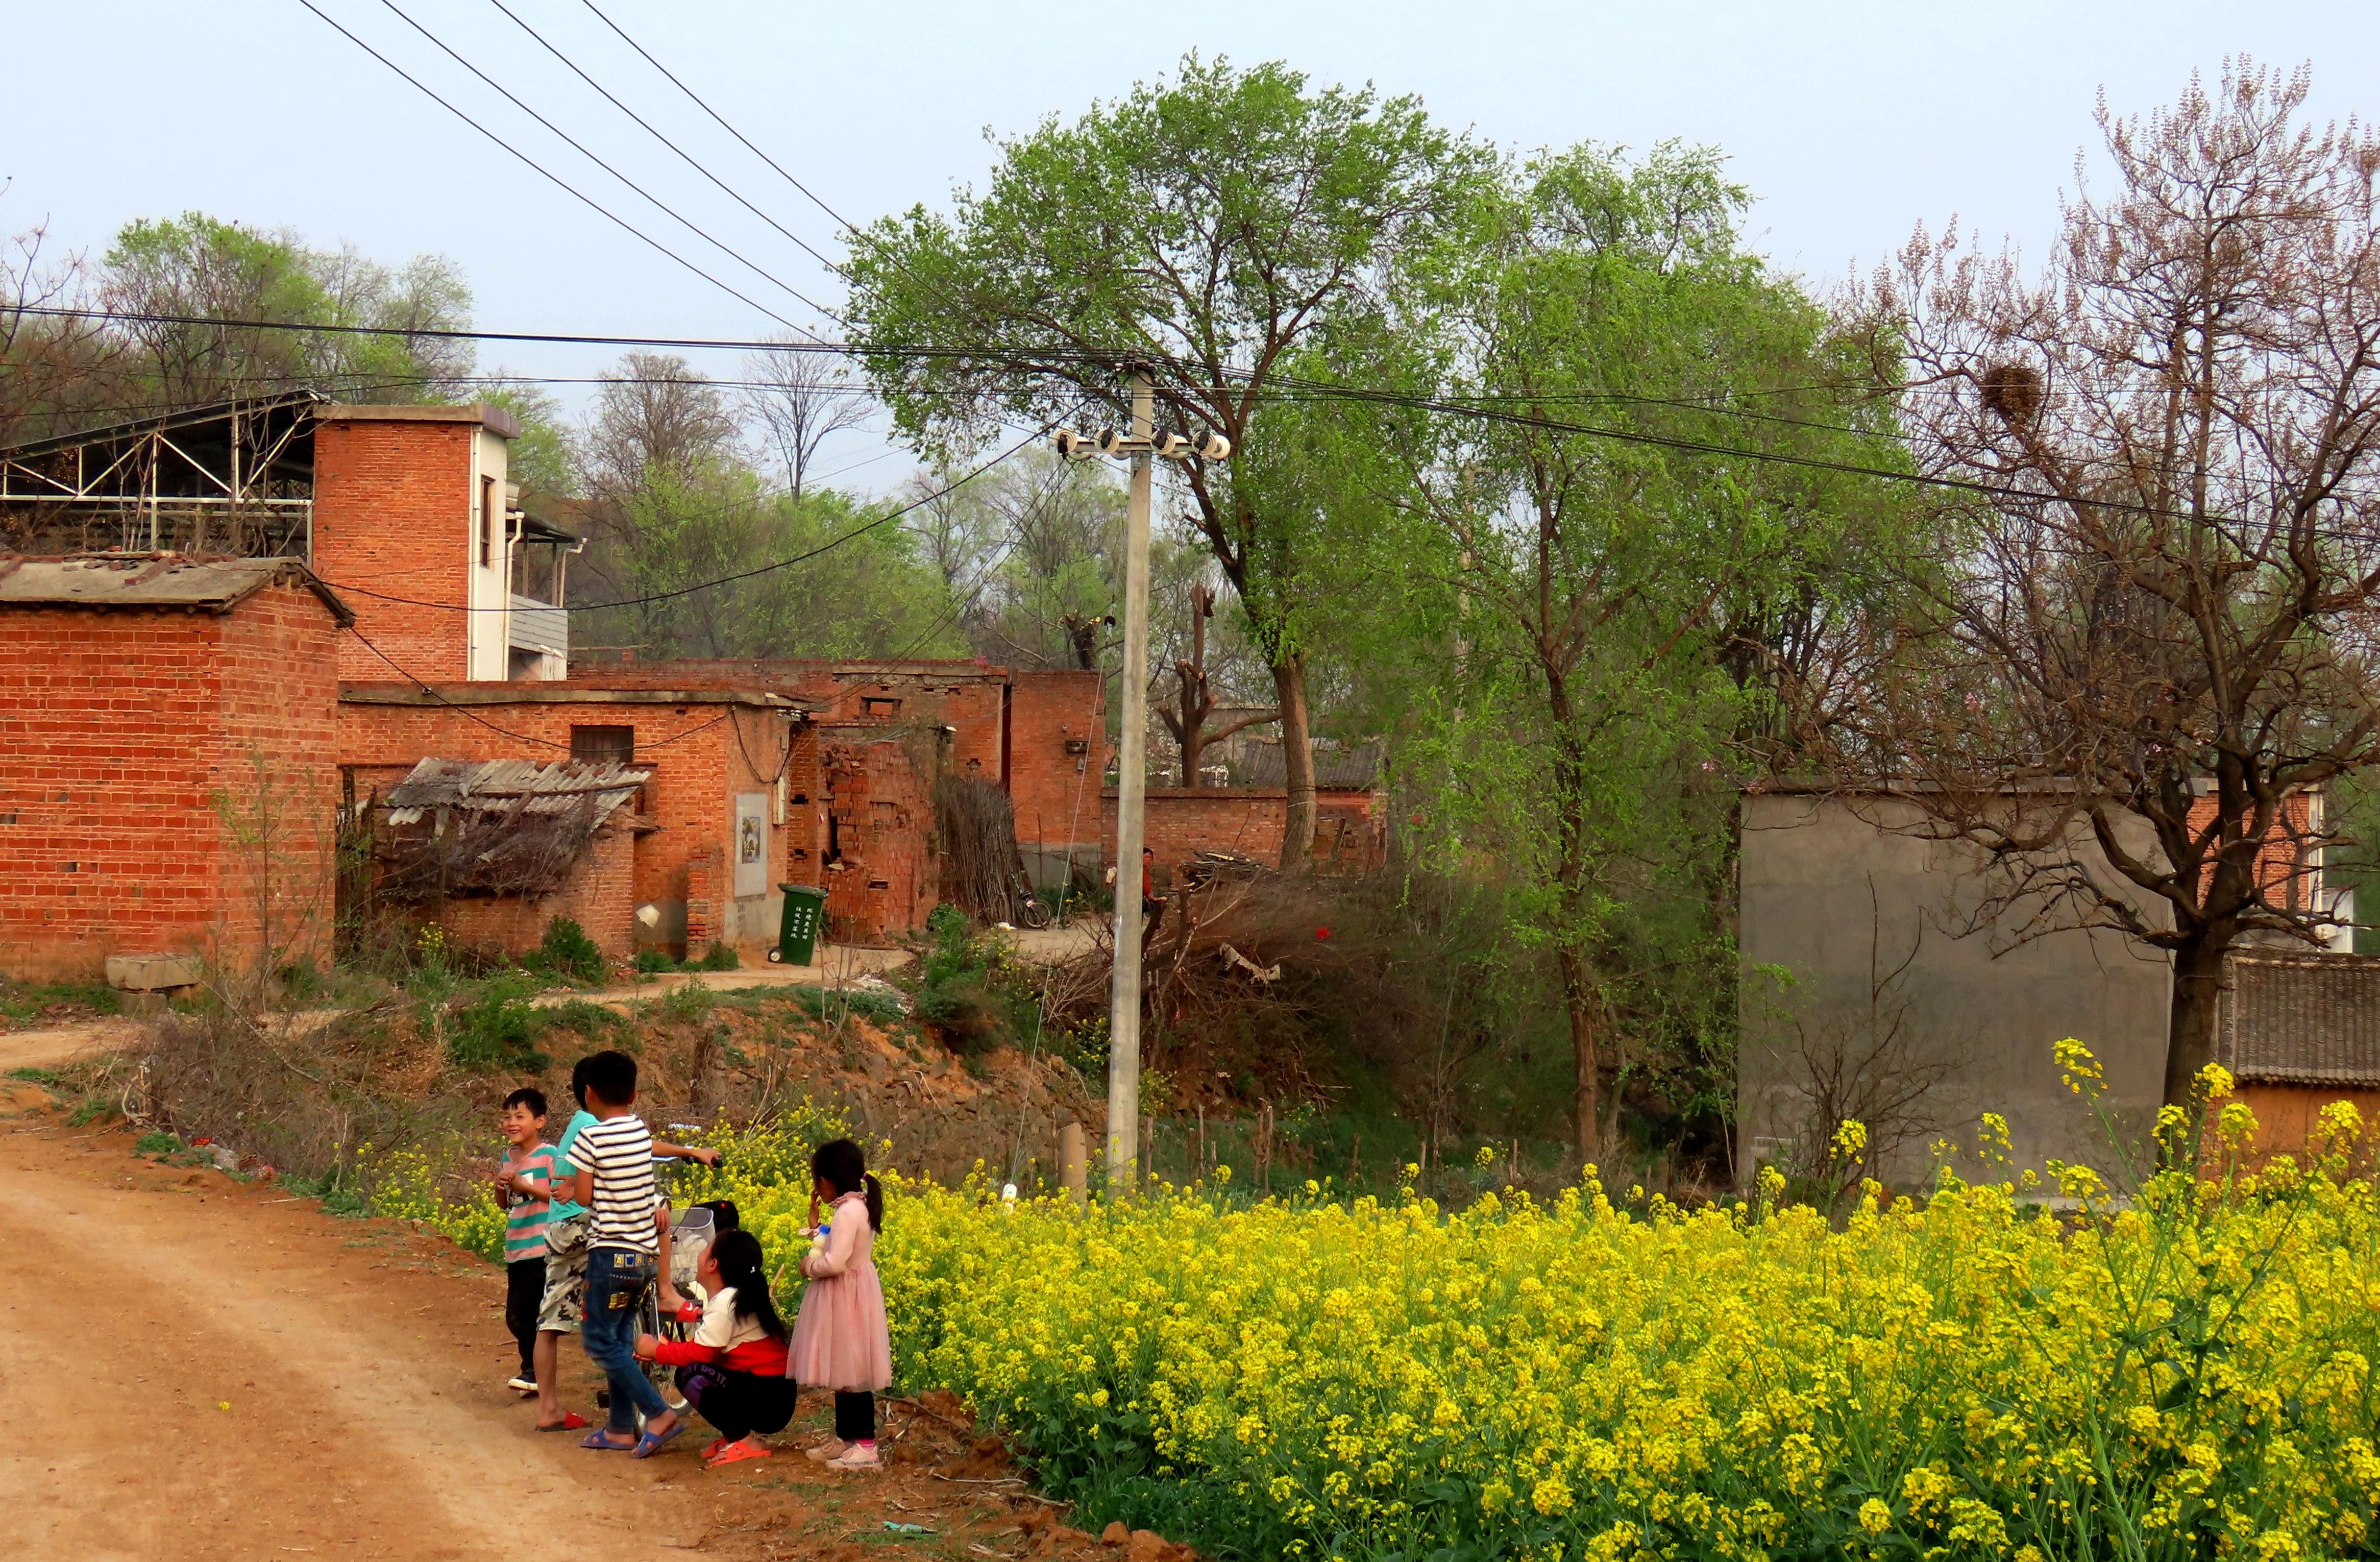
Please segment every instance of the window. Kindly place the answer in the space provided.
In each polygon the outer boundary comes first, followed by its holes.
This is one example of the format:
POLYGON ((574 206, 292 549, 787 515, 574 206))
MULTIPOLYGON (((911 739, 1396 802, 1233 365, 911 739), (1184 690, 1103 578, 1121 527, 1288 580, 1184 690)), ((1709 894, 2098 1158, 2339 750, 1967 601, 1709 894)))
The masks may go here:
POLYGON ((494 480, 490 476, 482 476, 480 482, 480 499, 479 542, 480 564, 484 567, 493 563, 494 515, 494 480))
POLYGON ((635 728, 631 726, 575 726, 571 727, 571 754, 574 761, 591 763, 612 762, 625 764, 632 763, 635 750, 635 728))
POLYGON ((897 698, 865 696, 862 700, 863 714, 868 716, 889 717, 898 714, 902 702, 897 698))

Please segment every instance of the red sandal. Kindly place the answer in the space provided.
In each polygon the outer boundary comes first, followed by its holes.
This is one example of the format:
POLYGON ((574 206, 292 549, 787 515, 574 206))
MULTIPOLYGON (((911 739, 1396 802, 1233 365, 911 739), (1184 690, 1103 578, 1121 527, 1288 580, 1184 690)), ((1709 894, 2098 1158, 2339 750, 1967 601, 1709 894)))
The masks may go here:
POLYGON ((576 1412, 565 1412, 565 1418, 557 1423, 537 1425, 536 1430, 541 1433, 558 1433, 584 1429, 591 1424, 587 1419, 576 1412))
POLYGON ((706 1459, 706 1467, 713 1469, 742 1461, 772 1457, 772 1450, 747 1439, 729 1444, 715 1455, 706 1459))

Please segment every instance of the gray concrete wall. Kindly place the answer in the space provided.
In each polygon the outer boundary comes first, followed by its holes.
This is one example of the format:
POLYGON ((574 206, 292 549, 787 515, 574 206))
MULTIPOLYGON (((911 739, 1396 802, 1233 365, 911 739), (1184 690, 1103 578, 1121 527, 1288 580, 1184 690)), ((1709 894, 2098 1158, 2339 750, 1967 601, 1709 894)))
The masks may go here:
MULTIPOLYGON (((1991 888, 1973 848, 1921 838, 1922 817, 1913 805, 1889 798, 1752 793, 1743 799, 1740 888, 1739 1172, 1745 1181, 1788 1141, 1817 1131, 1810 1099, 1811 1058, 1866 1057, 1897 1022, 1900 1038, 1869 1077, 1939 1077, 1910 1117, 1932 1117, 1941 1133, 1971 1152, 1982 1112, 1998 1111, 2009 1119, 2016 1165, 2038 1168, 2051 1157, 2107 1167, 2114 1156, 2082 1103, 2061 1084, 2052 1049, 2069 1035, 2089 1045, 2107 1068, 2107 1100, 2137 1131, 2152 1122, 2160 1098, 2170 980, 2168 958, 2112 931, 2065 931, 2017 945, 2009 919, 1969 931, 1991 888), (1915 946, 1916 955, 1898 980, 1878 987, 1915 946)), ((1931 1178, 1930 1132, 1901 1147, 1881 1168, 1888 1180, 1908 1186, 1931 1178)), ((2078 838, 2073 850, 2109 879, 2095 848, 2078 838)), ((1957 1163, 1963 1176, 1975 1173, 1971 1153, 1957 1163)))

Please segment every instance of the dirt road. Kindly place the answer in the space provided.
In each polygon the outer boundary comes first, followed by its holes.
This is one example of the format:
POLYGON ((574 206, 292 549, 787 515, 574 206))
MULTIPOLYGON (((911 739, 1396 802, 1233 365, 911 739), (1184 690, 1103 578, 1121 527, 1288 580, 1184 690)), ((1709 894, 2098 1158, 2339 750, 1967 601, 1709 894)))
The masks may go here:
MULTIPOLYGON (((0 1537, 9 1558, 232 1562, 312 1556, 475 1562, 552 1552, 752 1558, 855 1555, 859 1538, 949 1559, 1021 1555, 1005 1469, 986 1470, 978 1449, 963 1483, 932 1468, 969 1452, 927 1416, 889 1414, 884 1435, 895 1467, 881 1477, 837 1477, 797 1457, 799 1444, 822 1434, 808 1397, 778 1458, 706 1473, 691 1452, 704 1428, 649 1462, 580 1450, 574 1436, 536 1434, 533 1409, 501 1386, 511 1367, 499 1272, 435 1239, 386 1221, 334 1220, 273 1187, 134 1157, 128 1133, 71 1129, 32 1086, 1 1088, 0 1179, 0 1537), (923 1538, 886 1531, 885 1520, 925 1523, 923 1538)), ((564 1351, 570 1402, 589 1411, 594 1377, 573 1343, 564 1351)))

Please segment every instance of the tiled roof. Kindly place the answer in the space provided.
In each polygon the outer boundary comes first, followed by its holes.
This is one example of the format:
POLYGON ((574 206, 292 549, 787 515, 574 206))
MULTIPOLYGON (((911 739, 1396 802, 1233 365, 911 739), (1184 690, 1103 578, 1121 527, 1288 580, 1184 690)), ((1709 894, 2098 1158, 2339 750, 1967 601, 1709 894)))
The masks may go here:
POLYGON ((2241 1080, 2318 1085, 2380 1086, 2380 957, 2277 951, 2235 955, 2228 963, 2229 989, 2223 995, 2217 1050, 2220 1062, 2241 1080))
POLYGON ((298 584, 311 591, 343 626, 353 623, 353 612, 298 558, 191 559, 170 555, 136 555, 58 558, 0 555, 0 606, 171 609, 223 613, 267 584, 298 584))

